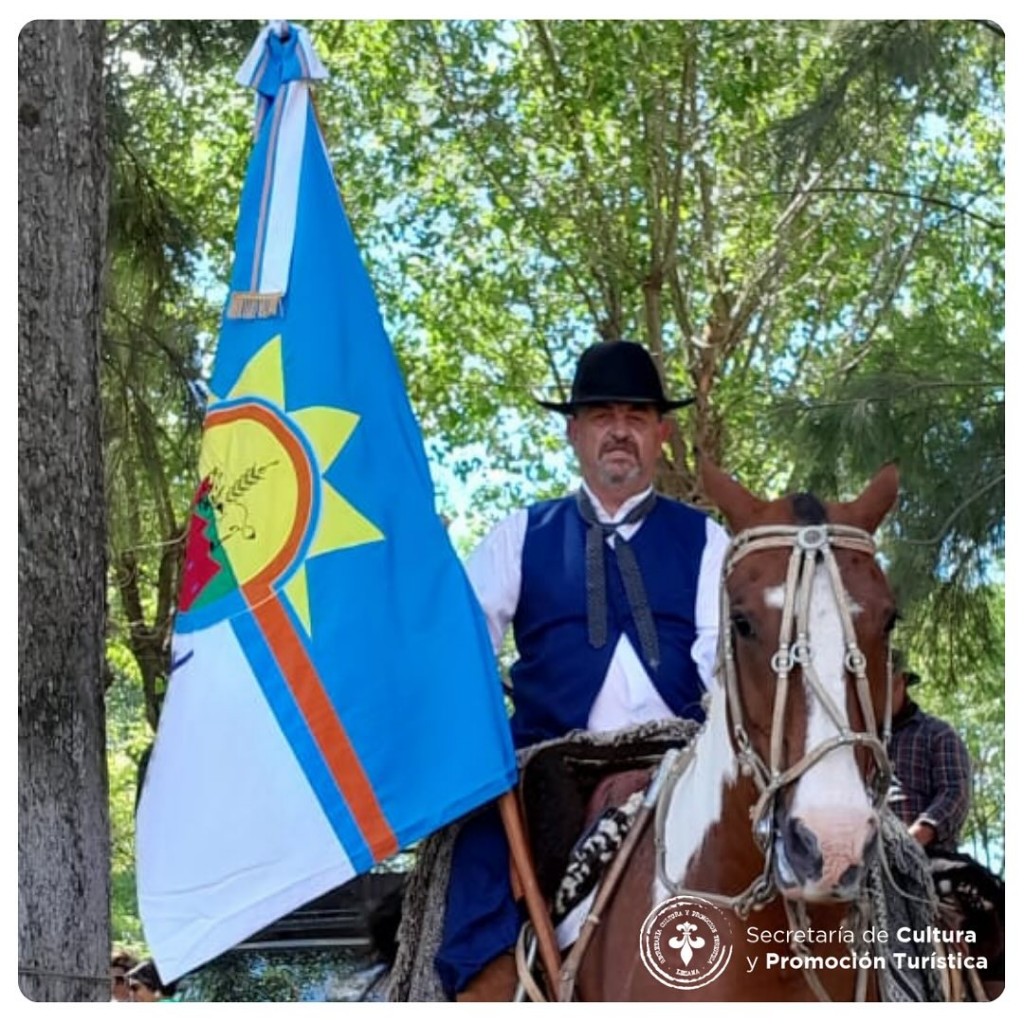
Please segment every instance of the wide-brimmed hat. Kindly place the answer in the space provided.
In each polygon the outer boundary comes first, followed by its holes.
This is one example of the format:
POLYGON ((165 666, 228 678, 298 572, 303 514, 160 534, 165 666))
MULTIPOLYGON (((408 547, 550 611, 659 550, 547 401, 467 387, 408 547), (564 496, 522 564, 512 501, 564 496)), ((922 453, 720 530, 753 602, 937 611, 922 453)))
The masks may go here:
POLYGON ((920 675, 909 669, 905 652, 901 649, 893 648, 892 655, 892 670, 893 680, 902 674, 905 678, 905 685, 908 687, 920 683, 921 679, 920 675))
POLYGON ((668 399, 665 395, 662 382, 653 358, 646 347, 636 342, 620 340, 601 342, 591 345, 580 356, 576 369, 569 402, 554 402, 536 399, 543 407, 571 416, 579 406, 613 403, 653 404, 662 413, 688 405, 695 400, 691 397, 680 400, 668 399))

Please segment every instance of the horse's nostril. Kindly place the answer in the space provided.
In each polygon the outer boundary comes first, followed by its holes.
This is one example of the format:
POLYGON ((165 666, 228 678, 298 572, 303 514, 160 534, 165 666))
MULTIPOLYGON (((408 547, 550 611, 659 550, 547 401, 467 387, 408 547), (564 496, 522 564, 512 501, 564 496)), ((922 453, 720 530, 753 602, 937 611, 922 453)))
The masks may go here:
POLYGON ((822 875, 823 859, 815 834, 798 818, 789 818, 786 823, 784 833, 787 854, 791 864, 803 882, 818 880, 822 875))
POLYGON ((838 884, 840 889, 852 888, 859 880, 862 869, 862 864, 852 864, 843 872, 839 879, 838 884))

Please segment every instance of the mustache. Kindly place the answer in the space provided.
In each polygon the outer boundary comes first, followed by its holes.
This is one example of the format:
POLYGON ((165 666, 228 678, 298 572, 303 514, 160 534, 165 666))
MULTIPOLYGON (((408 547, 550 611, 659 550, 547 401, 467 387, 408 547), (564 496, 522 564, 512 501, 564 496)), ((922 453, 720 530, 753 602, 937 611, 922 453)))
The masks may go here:
POLYGON ((613 439, 604 444, 599 451, 599 456, 619 451, 624 452, 638 458, 639 454, 638 448, 632 440, 626 439, 613 439))

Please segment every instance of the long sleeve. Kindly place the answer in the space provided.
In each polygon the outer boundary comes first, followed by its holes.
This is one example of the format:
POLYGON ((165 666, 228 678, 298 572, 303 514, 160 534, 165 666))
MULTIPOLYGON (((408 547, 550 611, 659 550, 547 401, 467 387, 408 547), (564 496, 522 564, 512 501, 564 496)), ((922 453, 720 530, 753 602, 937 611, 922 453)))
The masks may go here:
POLYGON ((941 727, 934 730, 931 739, 931 771, 934 796, 928 805, 918 816, 918 820, 932 825, 936 832, 936 844, 943 846, 955 846, 969 810, 971 794, 971 766, 969 754, 965 745, 954 729, 945 723, 940 723, 941 727))
POLYGON ((706 524, 706 540, 700 566, 695 607, 696 638, 691 648, 691 656, 697 667, 706 692, 711 689, 718 646, 721 577, 723 560, 729 543, 729 536, 717 522, 709 518, 706 524))
POLYGON ((495 525, 474 550, 466 563, 467 575, 485 615, 495 654, 500 651, 505 635, 515 613, 521 592, 522 554, 529 513, 524 509, 513 513, 495 525))

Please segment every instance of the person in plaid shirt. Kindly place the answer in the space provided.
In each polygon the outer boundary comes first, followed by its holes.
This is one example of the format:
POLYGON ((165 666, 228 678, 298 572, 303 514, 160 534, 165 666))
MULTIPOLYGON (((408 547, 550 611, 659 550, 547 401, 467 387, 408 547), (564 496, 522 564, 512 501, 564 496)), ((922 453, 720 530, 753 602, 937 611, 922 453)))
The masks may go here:
POLYGON ((931 855, 956 851, 961 829, 967 816, 971 795, 971 765, 967 748, 953 727, 943 720, 923 712, 915 702, 907 697, 907 688, 920 682, 920 675, 908 669, 903 651, 893 650, 893 728, 889 752, 894 777, 889 799, 891 808, 907 826, 910 833, 931 855))

